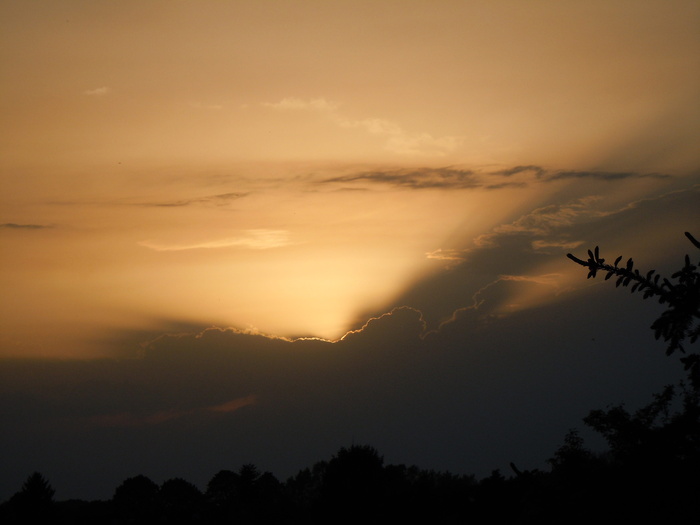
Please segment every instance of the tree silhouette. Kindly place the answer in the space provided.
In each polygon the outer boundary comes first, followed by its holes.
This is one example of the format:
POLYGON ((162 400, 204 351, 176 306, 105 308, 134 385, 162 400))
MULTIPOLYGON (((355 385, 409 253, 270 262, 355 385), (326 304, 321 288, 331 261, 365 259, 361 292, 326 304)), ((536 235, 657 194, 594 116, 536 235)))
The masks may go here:
MULTIPOLYGON (((668 307, 651 326, 657 340, 661 338, 668 343, 666 354, 670 355, 677 350, 685 354, 684 342, 688 340, 692 345, 700 335, 700 273, 696 264, 692 264, 689 255, 685 254, 685 264, 680 270, 672 274, 670 279, 661 276, 654 270, 650 270, 644 274, 634 267, 634 261, 630 257, 624 266, 619 266, 622 256, 617 257, 613 265, 605 264, 605 259, 600 256, 599 246, 592 251, 588 250, 588 260, 583 260, 569 253, 567 257, 580 265, 589 269, 587 278, 595 278, 599 272, 605 273, 605 280, 617 275, 616 286, 631 287, 631 292, 643 293, 643 300, 654 296, 660 304, 664 304, 668 307)), ((681 359, 696 389, 700 389, 700 355, 693 353, 681 359)), ((685 231, 685 235, 696 248, 700 249, 700 243, 689 233, 685 231)))
POLYGON ((168 523, 192 523, 198 521, 201 517, 204 501, 204 497, 200 490, 193 484, 181 478, 175 478, 165 481, 161 486, 159 492, 159 500, 161 504, 162 512, 162 520, 168 523))
POLYGON ((138 475, 127 479, 119 486, 116 489, 112 500, 114 505, 117 516, 131 523, 149 523, 158 515, 159 511, 159 489, 158 485, 147 477, 142 475, 138 475))
POLYGON ((380 504, 384 501, 385 475, 382 456, 371 446, 352 445, 348 448, 341 448, 335 456, 329 461, 324 474, 321 492, 322 505, 325 509, 326 516, 330 521, 338 523, 361 521, 367 522, 370 516, 376 517, 380 504))
MULTIPOLYGON (((552 460, 553 474, 560 486, 580 488, 574 481, 581 476, 570 476, 572 471, 584 469, 596 479, 587 495, 598 491, 596 501, 609 497, 607 503, 613 506, 620 515, 631 521, 656 519, 669 523, 684 523, 697 519, 700 508, 697 497, 700 487, 697 473, 700 469, 700 355, 693 353, 681 358, 690 379, 690 388, 682 380, 678 386, 668 385, 646 406, 631 414, 622 404, 602 410, 592 410, 583 422, 604 437, 611 449, 604 461, 584 450, 575 435, 568 436, 568 443, 560 449, 552 460)), ((623 267, 619 256, 612 265, 606 264, 597 246, 585 261, 567 253, 571 260, 589 269, 588 278, 595 278, 599 272, 604 273, 606 280, 616 275, 616 286, 631 286, 631 293, 642 293, 644 299, 654 297, 667 308, 651 326, 656 337, 668 343, 666 354, 670 355, 676 351, 685 353, 685 342, 695 343, 700 333, 700 273, 687 254, 682 268, 667 279, 651 269, 645 275, 635 268, 631 257, 623 267)), ((686 236, 695 247, 700 249, 700 243, 687 231, 686 236)))
POLYGON ((54 490, 45 478, 39 472, 35 472, 29 476, 17 496, 29 502, 34 505, 45 506, 49 505, 53 502, 54 490))
POLYGON ((254 464, 243 464, 237 472, 229 470, 222 470, 213 476, 207 485, 206 498, 208 509, 209 522, 221 522, 259 523, 278 522, 281 518, 281 513, 288 507, 282 485, 270 472, 261 473, 254 464))
POLYGON ((39 472, 34 472, 25 481, 20 491, 13 495, 7 503, 3 519, 10 523, 15 523, 37 521, 43 522, 51 519, 55 506, 53 497, 55 492, 47 480, 39 472))
POLYGON ((215 474, 208 483, 206 493, 206 497, 209 508, 211 521, 225 521, 227 518, 232 519, 232 513, 237 506, 239 501, 238 486, 239 488, 239 475, 231 470, 221 470, 215 474))

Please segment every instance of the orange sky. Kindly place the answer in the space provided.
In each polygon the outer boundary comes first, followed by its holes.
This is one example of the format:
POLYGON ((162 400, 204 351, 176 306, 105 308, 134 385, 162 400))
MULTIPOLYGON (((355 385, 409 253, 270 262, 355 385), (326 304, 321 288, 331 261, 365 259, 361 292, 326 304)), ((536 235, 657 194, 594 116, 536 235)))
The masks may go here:
MULTIPOLYGON (((0 221, 2 308, 0 355, 96 355, 109 330, 159 328, 171 320, 204 325, 233 326, 287 336, 311 335, 337 339, 366 313, 380 310, 422 278, 451 265, 448 254, 474 246, 479 236, 509 228, 541 206, 598 195, 594 208, 599 215, 636 200, 681 188, 698 167, 700 6, 696 1, 628 2, 303 1, 297 2, 80 1, 40 2, 1 1, 0 6, 0 106, 0 221), (560 170, 673 175, 673 180, 647 179, 596 190, 576 179, 552 176, 560 170), (535 168, 509 175, 503 170, 530 165, 549 171, 549 184, 535 168)), ((556 275, 563 287, 562 269, 549 266, 537 269, 537 275, 556 275)))
POLYGON ((514 462, 523 470, 547 468, 547 458, 590 409, 623 402, 631 410, 649 403, 651 393, 681 378, 682 367, 648 327, 664 308, 601 279, 585 279, 586 271, 565 257, 599 245, 605 259, 634 257, 637 269, 671 275, 693 250, 683 231, 700 238, 700 5, 697 0, 279 0, 0 0, 0 386, 1 448, 0 502, 7 500, 37 468, 57 488, 56 498, 109 498, 125 478, 142 473, 159 483, 177 476, 204 487, 215 472, 251 463, 284 479, 351 443, 369 443, 386 455, 386 462, 481 476, 514 462))

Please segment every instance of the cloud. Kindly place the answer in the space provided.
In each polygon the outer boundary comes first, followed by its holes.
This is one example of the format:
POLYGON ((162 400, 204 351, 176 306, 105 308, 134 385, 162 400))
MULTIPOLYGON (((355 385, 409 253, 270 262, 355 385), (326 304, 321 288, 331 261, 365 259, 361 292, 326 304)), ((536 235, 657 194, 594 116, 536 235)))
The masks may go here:
POLYGON ((130 412, 122 412, 114 414, 97 415, 90 418, 90 423, 104 427, 134 427, 156 425, 162 424, 177 419, 209 413, 234 413, 242 408, 256 403, 256 395, 251 395, 243 397, 234 399, 220 404, 187 410, 164 410, 146 414, 142 414, 130 412))
POLYGON ((102 86, 94 89, 89 89, 82 92, 86 95, 99 97, 104 96, 110 93, 111 92, 110 88, 106 86, 102 86))
MULTIPOLYGON (((592 204, 600 200, 599 196, 584 197, 564 204, 550 204, 533 210, 510 223, 497 226, 489 233, 480 235, 474 239, 474 244, 479 247, 483 247, 493 243, 496 237, 512 234, 521 234, 545 236, 560 228, 573 225, 577 221, 593 217, 602 216, 602 212, 592 207, 592 204)), ((553 244, 560 244, 564 241, 557 241, 553 244)))
POLYGON ((0 228, 15 229, 21 229, 34 230, 51 228, 51 226, 34 224, 27 224, 7 223, 3 223, 5 224, 0 224, 0 228))
POLYGON ((357 128, 363 130, 368 134, 384 138, 385 140, 384 146, 386 150, 399 154, 415 156, 442 156, 458 148, 463 141, 463 137, 453 136, 435 137, 431 134, 410 132, 403 129, 399 124, 383 118, 371 117, 360 119, 349 118, 338 111, 339 105, 324 98, 319 98, 306 100, 294 97, 287 97, 278 102, 272 103, 267 102, 261 104, 265 107, 281 111, 311 111, 325 114, 334 124, 342 128, 357 128))
MULTIPOLYGON (((635 407, 660 385, 668 382, 674 368, 662 352, 638 352, 653 337, 641 331, 620 331, 619 326, 639 326, 638 312, 619 307, 613 286, 594 303, 574 300, 556 306, 489 317, 490 308, 513 287, 550 287, 512 274, 480 291, 478 309, 463 307, 438 332, 426 333, 421 310, 404 307, 375 317, 336 343, 313 340, 288 341, 223 329, 160 337, 149 344, 142 359, 82 361, 0 361, 0 406, 8 432, 0 435, 0 446, 13 452, 2 469, 6 491, 34 463, 53 473, 65 497, 104 498, 130 473, 144 471, 156 481, 177 475, 202 482, 227 465, 254 463, 282 479, 328 456, 354 439, 373 444, 392 463, 416 464, 424 468, 484 476, 496 468, 507 468, 509 461, 538 469, 559 445, 567 429, 578 426, 589 409, 622 400, 635 407), (616 312, 614 330, 605 330, 611 311, 616 312), (94 481, 96 457, 100 460, 101 479, 94 481), (603 347, 591 343, 591 338, 607 342, 603 347), (65 472, 65 458, 70 458, 70 473, 65 472), (624 373, 634 361, 635 374, 624 373)), ((627 294, 621 304, 629 305, 627 294)))
POLYGON ((170 244, 158 243, 150 241, 143 241, 137 244, 156 251, 179 251, 201 249, 212 249, 236 247, 258 250, 272 249, 290 245, 289 232, 285 230, 253 229, 244 231, 242 236, 214 240, 197 243, 179 244, 170 244))
POLYGON ((597 179, 607 181, 614 181, 635 178, 651 178, 662 179, 669 178, 669 175, 658 173, 620 172, 596 171, 568 171, 562 170, 551 172, 541 172, 539 175, 551 181, 565 179, 597 179))
POLYGON ((491 319, 511 313, 522 308, 530 307, 534 298, 540 299, 557 292, 560 275, 556 274, 526 275, 505 275, 500 275, 477 290, 472 296, 468 305, 456 309, 436 328, 426 334, 432 336, 439 336, 443 330, 449 332, 450 325, 457 322, 468 325, 473 331, 484 327, 491 319), (520 296, 520 300, 515 302, 511 299, 516 296, 520 296), (525 299, 528 303, 522 303, 525 299))
POLYGON ((403 129, 396 124, 386 120, 377 118, 368 118, 368 119, 352 121, 350 120, 340 120, 339 124, 344 127, 359 127, 371 134, 382 135, 403 135, 404 133, 403 129))
POLYGON ((463 261, 465 258, 465 251, 456 249, 438 249, 425 254, 428 259, 433 259, 449 261, 463 261))
POLYGON ((239 398, 220 404, 214 406, 206 407, 204 410, 212 412, 228 413, 236 411, 246 406, 256 403, 257 399, 255 395, 251 395, 245 397, 239 398))
MULTIPOLYGON (((632 408, 648 403, 651 393, 681 377, 682 366, 666 356, 648 327, 660 313, 659 306, 602 283, 592 283, 562 254, 573 243, 600 243, 608 257, 608 246, 638 258, 633 243, 677 269, 689 247, 681 232, 699 224, 698 187, 694 187, 622 202, 617 198, 582 196, 555 205, 561 194, 538 196, 538 203, 493 228, 479 243, 470 238, 453 249, 435 250, 434 256, 456 262, 413 282, 404 292, 370 314, 338 341, 278 338, 248 330, 221 327, 202 330, 182 325, 182 333, 151 337, 138 358, 83 361, 0 360, 0 409, 9 432, 0 433, 0 448, 13 451, 5 463, 0 483, 8 498, 29 465, 39 464, 64 476, 58 484, 70 497, 107 498, 125 477, 146 468, 154 480, 177 476, 204 482, 225 465, 253 463, 283 478, 329 456, 355 438, 379 448, 389 463, 417 464, 421 467, 482 476, 511 462, 542 469, 568 429, 582 426, 581 419, 591 409, 623 401, 632 408), (577 276, 576 286, 561 286, 560 275, 570 269, 577 276), (98 458, 104 485, 98 489, 93 479, 98 458), (678 244, 663 244, 678 229, 678 244)), ((356 183, 420 186, 419 173, 436 185, 483 183, 482 173, 427 174, 421 170, 367 171, 356 183), (408 182, 394 180, 402 173, 408 182)), ((615 188, 607 180, 581 179, 577 184, 562 184, 568 190, 627 189, 626 181, 615 188)), ((111 340, 135 342, 132 333, 111 340)), ((528 176, 525 169, 503 177, 528 176)), ((256 238, 243 231, 236 239, 256 238)))
POLYGON ((309 110, 314 111, 331 112, 337 109, 337 104, 328 101, 324 98, 320 98, 305 100, 294 97, 287 97, 276 103, 262 103, 263 106, 277 110, 286 111, 298 111, 309 110))
POLYGON ((393 152, 414 155, 422 155, 443 156, 457 149, 463 142, 462 137, 454 136, 435 137, 426 133, 414 134, 402 132, 391 136, 387 142, 386 149, 393 152))
MULTIPOLYGON (((582 197, 563 204, 551 204, 537 208, 510 223, 500 225, 493 228, 491 232, 477 236, 472 242, 478 249, 503 244, 508 236, 530 237, 539 237, 530 241, 530 246, 534 251, 542 252, 549 248, 560 250, 571 250, 587 242, 601 242, 601 239, 585 241, 602 224, 619 222, 627 227, 631 216, 638 217, 640 222, 635 229, 639 231, 642 223, 649 223, 645 230, 647 236, 665 226, 674 214, 684 215, 691 224, 700 217, 691 202, 697 197, 700 186, 693 186, 682 190, 674 190, 661 194, 632 201, 611 209, 605 209, 603 205, 604 197, 597 195, 582 197), (653 210, 646 217, 643 210, 653 210)), ((623 231, 619 227, 616 233, 621 235, 623 231)))
MULTIPOLYGON (((629 238, 650 247, 650 253, 681 262, 685 252, 656 247, 657 239, 669 237, 676 225, 698 223, 697 187, 602 209, 606 201, 584 196, 556 206, 546 202, 491 230, 489 242, 433 252, 434 256, 456 262, 418 281, 338 341, 277 338, 247 330, 212 328, 151 338, 139 358, 77 361, 0 360, 0 409, 9 432, 0 434, 0 448, 14 451, 5 464, 0 482, 25 475, 27 464, 65 473, 64 458, 72 458, 70 472, 58 486, 75 497, 106 498, 129 473, 147 468, 149 477, 167 479, 176 470, 184 478, 205 480, 226 465, 252 462, 282 478, 329 456, 354 438, 373 444, 392 462, 482 476, 513 461, 531 468, 543 467, 569 428, 581 426, 581 418, 591 409, 623 401, 632 408, 648 402, 651 392, 679 378, 682 367, 667 357, 647 327, 659 313, 658 304, 637 300, 613 286, 593 286, 573 267, 583 290, 573 291, 561 286, 559 274, 571 265, 562 253, 572 243, 600 242, 604 248, 629 238), (96 457, 100 459, 104 486, 98 490, 92 481, 96 457), (86 495, 84 486, 98 492, 86 495)), ((472 174, 441 174, 434 179, 467 184, 472 174)), ((244 232, 237 239, 259 239, 265 236, 244 232)), ((133 334, 111 340, 134 342, 133 334)), ((360 180, 380 182, 381 176, 360 180)), ((397 184, 390 175, 384 183, 397 184)))
POLYGON ((248 196, 250 192, 230 192, 226 193, 213 195, 196 198, 178 200, 143 204, 144 206, 165 207, 181 207, 195 205, 209 205, 218 207, 227 205, 232 201, 248 196))
POLYGON ((463 142, 463 138, 455 136, 435 137, 427 133, 409 133, 396 123, 381 118, 370 118, 358 120, 351 120, 337 116, 336 121, 339 126, 346 128, 360 128, 371 134, 386 137, 385 149, 398 154, 442 156, 454 150, 463 142))
POLYGON ((532 248, 535 250, 544 250, 548 248, 556 248, 560 250, 571 250, 576 248, 582 245, 584 241, 550 240, 536 240, 532 242, 532 248))
MULTIPOLYGON (((612 258, 618 255, 636 255, 635 261, 645 261, 643 268, 661 270, 672 250, 686 250, 683 231, 692 231, 692 224, 700 224, 700 210, 697 206, 699 187, 689 187, 621 203, 617 196, 590 195, 559 204, 552 200, 497 226, 483 234, 463 239, 460 244, 435 250, 429 256, 447 260, 451 264, 435 265, 432 272, 412 283, 398 295, 375 310, 366 311, 364 315, 371 316, 399 305, 409 305, 421 311, 431 331, 460 311, 462 318, 471 322, 488 312, 489 308, 481 307, 475 312, 473 297, 486 287, 493 301, 497 291, 504 305, 512 304, 537 306, 546 301, 557 302, 562 300, 561 290, 596 284, 585 280, 579 281, 576 269, 569 264, 564 254, 581 247, 591 248, 599 244, 604 251, 610 247, 621 253, 603 253, 612 258), (527 283, 502 280, 504 276, 519 276, 532 279, 544 275, 552 276, 552 280, 558 279, 560 290, 534 281, 527 283)), ((585 186, 573 190, 592 191, 598 188, 585 182, 585 186)), ((624 192, 628 183, 621 183, 619 190, 624 192)), ((561 193, 555 193, 551 199, 561 199, 561 193)), ((565 189, 569 195, 573 186, 567 185, 565 189)), ((677 269, 672 265, 665 267, 672 272, 677 269)), ((599 181, 601 185, 609 186, 607 181, 599 181)))
POLYGON ((511 177, 521 175, 532 176, 541 181, 556 181, 570 179, 586 179, 608 181, 618 181, 628 179, 650 178, 659 179, 668 179, 670 175, 659 173, 649 173, 628 171, 624 172, 605 171, 595 170, 571 170, 551 169, 536 165, 520 165, 509 168, 505 168, 491 172, 494 175, 499 175, 505 177, 511 177))
MULTIPOLYGON (((651 174, 628 172, 568 171, 560 170, 551 170, 535 165, 524 165, 492 171, 477 168, 433 167, 365 171, 324 179, 320 183, 339 183, 350 184, 357 183, 380 184, 416 189, 479 189, 495 190, 510 188, 524 187, 534 184, 546 184, 564 180, 599 180, 611 182, 643 178, 666 179, 671 176, 660 174, 651 174)), ((374 123, 378 130, 391 129, 390 125, 374 123)), ((421 148, 417 141, 415 148, 421 148)), ((405 143, 410 148, 410 140, 405 143)))
POLYGON ((532 173, 537 176, 541 176, 547 172, 543 167, 534 165, 523 165, 501 170, 500 170, 493 173, 508 177, 519 174, 524 173, 532 173))
POLYGON ((366 343, 366 338, 381 334, 386 331, 391 331, 393 334, 392 338, 396 338, 400 333, 402 338, 407 337, 410 339, 420 338, 424 335, 426 326, 423 320, 421 311, 408 306, 395 307, 390 311, 375 317, 370 318, 361 328, 347 332, 339 340, 340 342, 350 340, 354 337, 361 337, 362 341, 366 343))
POLYGON ((423 168, 421 169, 411 169, 376 171, 366 171, 322 180, 321 183, 349 183, 364 182, 372 184, 381 184, 412 189, 460 189, 481 187, 481 183, 476 173, 471 170, 448 168, 423 168))
POLYGON ((207 104, 199 102, 194 102, 191 106, 197 109, 212 110, 216 111, 224 109, 224 105, 220 104, 207 104))

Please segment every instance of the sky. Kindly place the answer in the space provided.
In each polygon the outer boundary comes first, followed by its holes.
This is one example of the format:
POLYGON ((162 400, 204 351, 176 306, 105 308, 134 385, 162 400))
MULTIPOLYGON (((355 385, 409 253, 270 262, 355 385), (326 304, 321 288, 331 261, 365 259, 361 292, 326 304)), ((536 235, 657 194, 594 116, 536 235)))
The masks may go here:
POLYGON ((624 401, 630 408, 649 401, 652 393, 681 376, 681 367, 647 328, 663 310, 601 280, 586 280, 586 272, 565 257, 599 245, 605 257, 632 256, 641 269, 675 272, 692 248, 682 232, 700 233, 700 4, 694 1, 312 1, 0 1, 0 359, 0 446, 0 501, 12 495, 31 472, 40 470, 57 489, 56 498, 107 498, 125 478, 142 473, 159 483, 180 476, 203 487, 218 470, 252 462, 282 479, 354 442, 375 445, 388 461, 482 476, 513 461, 521 468, 540 468, 589 410, 624 401))

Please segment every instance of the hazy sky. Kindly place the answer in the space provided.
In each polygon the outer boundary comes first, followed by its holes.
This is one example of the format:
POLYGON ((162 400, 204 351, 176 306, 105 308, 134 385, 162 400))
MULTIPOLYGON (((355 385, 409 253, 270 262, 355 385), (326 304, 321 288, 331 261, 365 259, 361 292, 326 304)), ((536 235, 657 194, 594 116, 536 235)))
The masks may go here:
POLYGON ((589 281, 564 255, 600 245, 604 254, 633 256, 641 267, 675 270, 691 247, 682 231, 700 232, 700 4, 696 1, 150 1, 0 1, 0 288, 0 367, 4 424, 0 444, 16 452, 1 465, 0 501, 10 495, 33 469, 43 471, 59 490, 57 497, 102 497, 129 475, 187 477, 201 484, 218 470, 251 461, 284 477, 354 440, 376 445, 391 461, 483 474, 515 459, 538 466, 588 410, 624 400, 643 402, 678 369, 647 329, 659 309, 612 287, 589 281))

